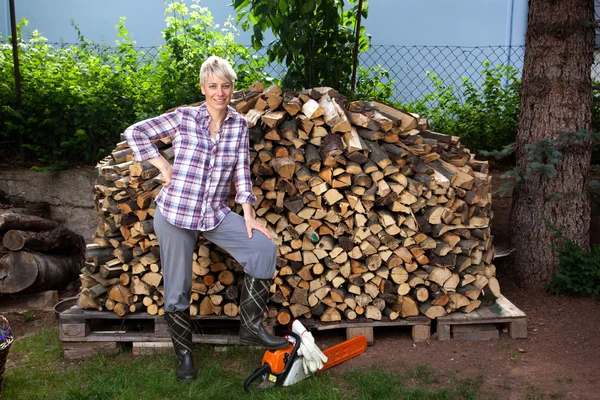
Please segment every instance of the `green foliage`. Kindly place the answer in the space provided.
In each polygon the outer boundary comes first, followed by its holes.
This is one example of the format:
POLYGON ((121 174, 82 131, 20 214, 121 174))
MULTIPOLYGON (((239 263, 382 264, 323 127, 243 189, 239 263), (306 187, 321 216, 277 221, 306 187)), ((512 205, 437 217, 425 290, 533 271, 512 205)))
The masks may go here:
MULTIPOLYGON (((57 49, 34 29, 31 40, 18 44, 22 79, 22 106, 20 110, 15 103, 15 85, 13 73, 12 48, 8 43, 0 47, 0 142, 7 144, 0 150, 6 159, 17 159, 20 141, 39 165, 36 170, 49 170, 65 167, 72 163, 92 163, 108 154, 119 140, 119 135, 125 128, 138 120, 157 115, 169 108, 202 100, 198 84, 199 65, 212 53, 230 60, 238 74, 240 86, 245 87, 255 80, 268 81, 264 72, 265 60, 253 56, 250 50, 234 41, 235 30, 229 20, 222 29, 216 24, 207 8, 198 6, 199 0, 195 0, 189 9, 184 2, 170 2, 165 12, 166 27, 163 32, 167 43, 158 49, 158 56, 137 49, 125 26, 125 17, 115 26, 119 37, 115 47, 93 44, 84 37, 75 25, 79 37, 75 45, 63 44, 57 49)), ((19 26, 18 38, 22 37, 20 29, 28 23, 24 19, 19 26)))
POLYGON ((600 297, 600 245, 593 245, 589 252, 584 251, 581 247, 570 239, 564 236, 563 230, 553 226, 550 222, 546 221, 546 224, 549 230, 554 233, 556 238, 560 240, 561 244, 551 247, 557 254, 560 262, 550 284, 546 287, 550 293, 557 294, 561 294, 573 296, 579 296, 600 297))
MULTIPOLYGON (((358 0, 348 0, 348 8, 343 0, 306 0, 302 1, 266 0, 232 0, 237 12, 237 22, 242 21, 242 28, 246 31, 252 28, 252 44, 256 50, 263 48, 264 32, 270 29, 277 39, 269 44, 267 53, 269 62, 276 61, 286 66, 287 70, 282 82, 282 86, 295 89, 309 88, 319 86, 331 86, 344 93, 348 93, 350 88, 355 37, 356 16, 358 12, 358 0)), ((361 27, 359 43, 359 51, 364 51, 369 47, 365 28, 361 27)), ((368 3, 363 1, 362 17, 366 18, 368 14, 368 3)))
POLYGON ((160 108, 166 109, 199 101, 201 94, 199 90, 199 72, 202 62, 211 55, 216 55, 229 60, 238 76, 237 86, 244 88, 256 81, 268 81, 272 79, 263 72, 266 63, 265 59, 254 56, 252 50, 233 41, 237 32, 230 18, 225 22, 223 28, 213 22, 213 18, 208 8, 199 6, 199 0, 195 0, 189 9, 185 2, 171 2, 166 9, 166 27, 163 31, 163 36, 166 42, 159 54, 159 64, 156 72, 161 91, 160 108))
POLYGON ((30 310, 28 311, 23 312, 19 314, 18 313, 18 317, 19 321, 26 323, 34 321, 36 318, 34 311, 30 310))
POLYGON ((497 150, 515 141, 520 103, 519 93, 520 87, 520 81, 517 76, 518 72, 513 66, 503 65, 492 66, 490 62, 486 60, 483 64, 482 76, 484 80, 479 90, 474 83, 464 76, 459 90, 449 86, 434 72, 427 72, 436 90, 435 93, 427 94, 424 98, 403 106, 406 110, 418 113, 429 119, 432 130, 461 137, 461 142, 470 148, 476 150, 497 150))
POLYGON ((389 72, 380 65, 376 66, 370 66, 368 69, 363 67, 358 68, 357 78, 355 92, 350 98, 352 99, 371 100, 376 100, 384 102, 390 102, 390 99, 393 93, 393 85, 395 81, 390 79, 389 72))
MULTIPOLYGON (((65 46, 55 50, 37 31, 33 31, 32 39, 20 45, 20 57, 22 81, 22 109, 17 109, 14 98, 14 87, 7 85, 3 85, 0 99, 2 106, 0 119, 5 121, 2 131, 4 136, 21 136, 25 147, 31 151, 40 162, 50 164, 69 159, 91 159, 104 155, 103 147, 107 144, 103 135, 107 130, 120 126, 119 120, 133 117, 123 103, 125 99, 117 94, 127 92, 123 84, 109 68, 101 62, 88 42, 80 36, 81 46, 65 46)), ((9 78, 4 74, 11 68, 4 65, 12 62, 10 45, 2 50, 2 76, 9 78)), ((24 19, 20 27, 28 23, 24 19)))

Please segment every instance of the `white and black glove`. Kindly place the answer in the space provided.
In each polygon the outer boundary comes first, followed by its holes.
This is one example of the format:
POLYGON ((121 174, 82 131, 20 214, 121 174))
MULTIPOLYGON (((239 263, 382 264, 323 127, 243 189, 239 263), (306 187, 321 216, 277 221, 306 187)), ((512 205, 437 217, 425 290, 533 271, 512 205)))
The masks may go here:
POLYGON ((301 337, 301 343, 297 353, 303 357, 303 364, 304 372, 308 374, 309 372, 313 374, 323 367, 323 364, 328 361, 328 359, 315 343, 313 335, 306 329, 300 321, 296 320, 292 323, 292 331, 301 337))

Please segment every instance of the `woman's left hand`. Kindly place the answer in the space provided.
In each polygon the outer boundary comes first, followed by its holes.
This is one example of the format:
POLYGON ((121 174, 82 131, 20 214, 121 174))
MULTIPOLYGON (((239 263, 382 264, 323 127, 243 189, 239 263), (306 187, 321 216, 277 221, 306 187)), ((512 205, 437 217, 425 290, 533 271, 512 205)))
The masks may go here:
POLYGON ((264 234, 267 238, 272 239, 272 238, 269 232, 265 226, 264 226, 254 218, 248 218, 244 220, 246 221, 245 222, 248 235, 249 238, 252 238, 252 230, 256 230, 264 234))

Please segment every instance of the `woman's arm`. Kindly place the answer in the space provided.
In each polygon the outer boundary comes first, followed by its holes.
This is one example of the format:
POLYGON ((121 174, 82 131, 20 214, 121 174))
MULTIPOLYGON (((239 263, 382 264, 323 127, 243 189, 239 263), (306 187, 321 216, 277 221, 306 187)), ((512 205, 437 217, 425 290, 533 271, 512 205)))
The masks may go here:
POLYGON ((124 133, 124 137, 132 149, 136 161, 142 161, 149 160, 161 157, 159 152, 152 140, 168 137, 174 138, 179 129, 181 118, 179 110, 145 120, 137 123, 127 128, 124 133))
POLYGON ((235 201, 242 205, 248 236, 250 239, 252 236, 252 231, 255 229, 264 234, 271 240, 271 235, 264 225, 257 221, 254 216, 253 204, 256 202, 256 197, 252 191, 252 186, 250 170, 249 153, 249 134, 247 124, 245 119, 241 118, 241 134, 240 145, 238 151, 237 163, 234 171, 234 175, 233 179, 236 191, 236 196, 235 201))
POLYGON ((235 186, 236 192, 235 202, 239 204, 248 203, 252 206, 256 201, 256 197, 252 191, 252 186, 250 169, 249 150, 249 134, 246 121, 240 115, 240 126, 241 134, 240 143, 237 152, 237 163, 234 169, 233 176, 233 182, 235 186))
POLYGON ((147 161, 159 170, 161 174, 163 182, 163 186, 170 186, 173 167, 159 152, 152 140, 167 137, 174 138, 178 131, 181 117, 179 111, 175 111, 136 123, 125 130, 124 136, 133 151, 135 160, 138 161, 147 161))

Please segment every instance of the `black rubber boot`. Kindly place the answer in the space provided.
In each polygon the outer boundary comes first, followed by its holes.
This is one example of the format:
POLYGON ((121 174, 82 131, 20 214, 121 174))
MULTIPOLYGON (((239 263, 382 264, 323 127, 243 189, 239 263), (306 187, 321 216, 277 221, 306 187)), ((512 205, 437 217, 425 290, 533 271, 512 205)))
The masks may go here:
POLYGON ((257 279, 246 274, 244 280, 244 286, 242 292, 240 308, 240 338, 244 343, 263 347, 270 350, 274 350, 284 348, 289 345, 287 339, 271 335, 264 329, 263 322, 263 316, 266 309, 269 294, 270 280, 266 279, 257 279))
POLYGON ((197 372, 194 366, 192 347, 192 327, 188 309, 185 311, 165 312, 164 316, 171 332, 171 336, 178 363, 177 372, 177 380, 184 382, 192 382, 197 376, 197 372))

